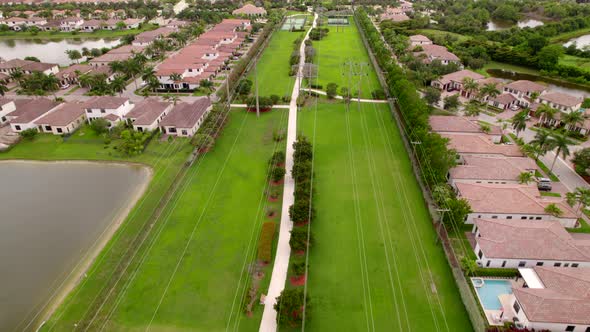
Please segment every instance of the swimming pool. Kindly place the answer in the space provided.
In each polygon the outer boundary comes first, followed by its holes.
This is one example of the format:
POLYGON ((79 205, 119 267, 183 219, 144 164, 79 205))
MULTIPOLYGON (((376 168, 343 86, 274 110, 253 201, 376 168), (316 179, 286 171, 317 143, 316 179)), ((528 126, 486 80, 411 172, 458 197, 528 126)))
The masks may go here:
POLYGON ((482 305, 485 310, 501 310, 502 308, 500 301, 498 296, 504 294, 512 294, 512 288, 511 284, 509 280, 486 279, 478 278, 472 278, 472 281, 478 294, 479 299, 482 305), (483 286, 481 281, 483 280, 483 286))

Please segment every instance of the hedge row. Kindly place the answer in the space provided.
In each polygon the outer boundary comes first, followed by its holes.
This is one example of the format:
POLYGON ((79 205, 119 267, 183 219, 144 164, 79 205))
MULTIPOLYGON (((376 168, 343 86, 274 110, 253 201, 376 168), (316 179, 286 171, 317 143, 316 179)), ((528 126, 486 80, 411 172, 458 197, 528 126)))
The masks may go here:
POLYGON ((512 278, 516 277, 520 274, 519 273, 517 269, 492 268, 488 268, 478 267, 478 268, 474 270, 472 274, 473 276, 482 277, 499 277, 512 278))
POLYGON ((265 222, 262 226, 260 239, 258 243, 258 260, 268 263, 272 260, 272 245, 274 237, 276 230, 276 222, 265 222))

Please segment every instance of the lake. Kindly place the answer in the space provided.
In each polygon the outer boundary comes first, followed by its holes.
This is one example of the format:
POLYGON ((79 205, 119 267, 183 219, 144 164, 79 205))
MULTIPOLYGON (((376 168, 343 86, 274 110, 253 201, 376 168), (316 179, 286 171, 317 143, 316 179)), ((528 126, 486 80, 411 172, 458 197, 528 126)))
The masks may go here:
POLYGON ((106 47, 111 48, 120 44, 120 38, 108 39, 79 39, 48 40, 26 39, 10 39, 0 40, 0 56, 6 60, 17 58, 22 59, 27 56, 34 56, 38 58, 43 62, 59 64, 61 66, 65 66, 72 63, 65 52, 67 50, 73 49, 81 51, 85 47, 89 49, 106 47))
MULTIPOLYGON (((514 26, 515 24, 511 22, 502 21, 498 20, 490 20, 487 25, 487 31, 495 31, 508 29, 514 26)), ((532 19, 522 20, 517 22, 516 26, 523 28, 528 27, 533 28, 544 24, 543 22, 538 20, 532 19)))
POLYGON ((549 90, 568 94, 579 97, 586 98, 590 97, 590 87, 573 83, 559 81, 548 77, 544 77, 536 75, 506 71, 499 69, 489 69, 485 71, 493 77, 499 78, 505 80, 505 81, 526 80, 537 82, 547 86, 549 90))
POLYGON ((0 210, 2 214, 0 221, 0 292, 0 331, 34 331, 47 311, 49 301, 63 296, 69 285, 77 280, 77 276, 106 242, 146 188, 151 175, 149 169, 143 166, 84 162, 48 162, 2 161, 0 165, 0 210))
POLYGON ((563 45, 567 47, 574 43, 576 43, 576 47, 579 49, 583 49, 588 46, 590 46, 590 34, 586 35, 584 35, 570 40, 563 45))

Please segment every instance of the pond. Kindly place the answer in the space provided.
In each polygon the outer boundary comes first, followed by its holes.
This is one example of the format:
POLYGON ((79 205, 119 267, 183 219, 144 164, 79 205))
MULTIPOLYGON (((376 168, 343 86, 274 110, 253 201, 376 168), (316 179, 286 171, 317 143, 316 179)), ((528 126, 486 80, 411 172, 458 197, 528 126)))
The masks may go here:
POLYGON ((563 45, 567 47, 574 43, 575 43, 577 48, 579 49, 583 49, 590 46, 590 34, 586 35, 584 35, 570 40, 563 45))
POLYGON ((51 63, 55 63, 61 66, 65 66, 72 63, 65 52, 67 50, 73 49, 81 51, 85 47, 89 49, 106 47, 111 48, 120 44, 120 38, 109 39, 105 38, 101 39, 75 39, 50 40, 30 39, 12 39, 0 40, 0 56, 6 60, 17 58, 23 59, 27 56, 34 56, 38 58, 43 62, 51 63))
POLYGON ((115 231, 145 189, 151 176, 149 169, 143 166, 84 162, 48 162, 2 161, 0 165, 0 210, 2 214, 0 221, 0 265, 2 269, 0 276, 0 331, 34 331, 55 300, 61 297, 73 285, 87 265, 115 231))
MULTIPOLYGON (((516 25, 512 22, 497 20, 490 20, 487 25, 487 31, 495 31, 508 29, 516 25)), ((516 26, 523 28, 528 27, 533 28, 545 24, 541 21, 533 19, 527 19, 523 20, 517 22, 516 26)))
POLYGON ((565 82, 550 78, 536 75, 521 73, 517 73, 510 71, 505 71, 501 69, 489 69, 485 71, 492 76, 497 78, 509 80, 528 80, 538 82, 548 87, 548 89, 556 92, 560 92, 584 98, 590 97, 590 87, 583 85, 567 82, 565 82))

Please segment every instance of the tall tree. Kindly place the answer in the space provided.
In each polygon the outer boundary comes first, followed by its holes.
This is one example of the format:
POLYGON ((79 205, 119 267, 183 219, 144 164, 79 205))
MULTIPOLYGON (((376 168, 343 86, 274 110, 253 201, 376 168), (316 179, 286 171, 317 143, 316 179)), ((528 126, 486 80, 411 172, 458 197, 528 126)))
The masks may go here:
POLYGON ((75 61, 79 64, 79 59, 81 59, 83 57, 80 51, 73 49, 71 50, 66 50, 65 52, 70 60, 75 61))
POLYGON ((119 94, 120 97, 123 91, 124 91, 126 86, 126 82, 125 77, 121 76, 122 75, 117 75, 112 81, 110 84, 111 89, 115 92, 119 94))
POLYGON ((560 153, 565 160, 570 154, 569 146, 575 144, 564 135, 556 133, 553 133, 551 137, 551 144, 556 150, 554 159, 551 166, 550 171, 552 171, 554 167, 556 161, 560 153))
POLYGON ((526 123, 528 112, 529 111, 521 111, 512 117, 512 127, 516 132, 516 137, 518 138, 520 132, 526 129, 526 123))
POLYGON ((530 145, 538 147, 535 158, 538 159, 541 154, 544 155, 548 151, 552 149, 553 142, 551 137, 552 133, 549 131, 544 129, 540 129, 535 135, 534 139, 530 141, 530 145))
POLYGON ((179 93, 179 84, 177 84, 176 83, 179 83, 182 78, 181 74, 177 73, 174 73, 169 76, 170 81, 174 82, 176 86, 177 93, 179 93))
POLYGON ((478 84, 473 78, 469 77, 465 77, 462 81, 463 86, 463 90, 467 92, 470 96, 474 95, 478 92, 479 88, 478 84))
POLYGON ((535 115, 539 117, 539 123, 544 124, 546 121, 553 120, 555 115, 558 111, 555 109, 546 104, 540 104, 535 113, 535 115))
POLYGON ((567 113, 562 115, 561 121, 566 125, 566 130, 570 130, 574 128, 579 125, 583 125, 587 117, 584 113, 575 111, 571 111, 573 112, 567 113))
POLYGON ((566 194, 566 200, 568 204, 572 207, 576 206, 576 212, 580 216, 579 212, 589 206, 590 206, 590 189, 586 188, 578 187, 572 192, 566 194))

